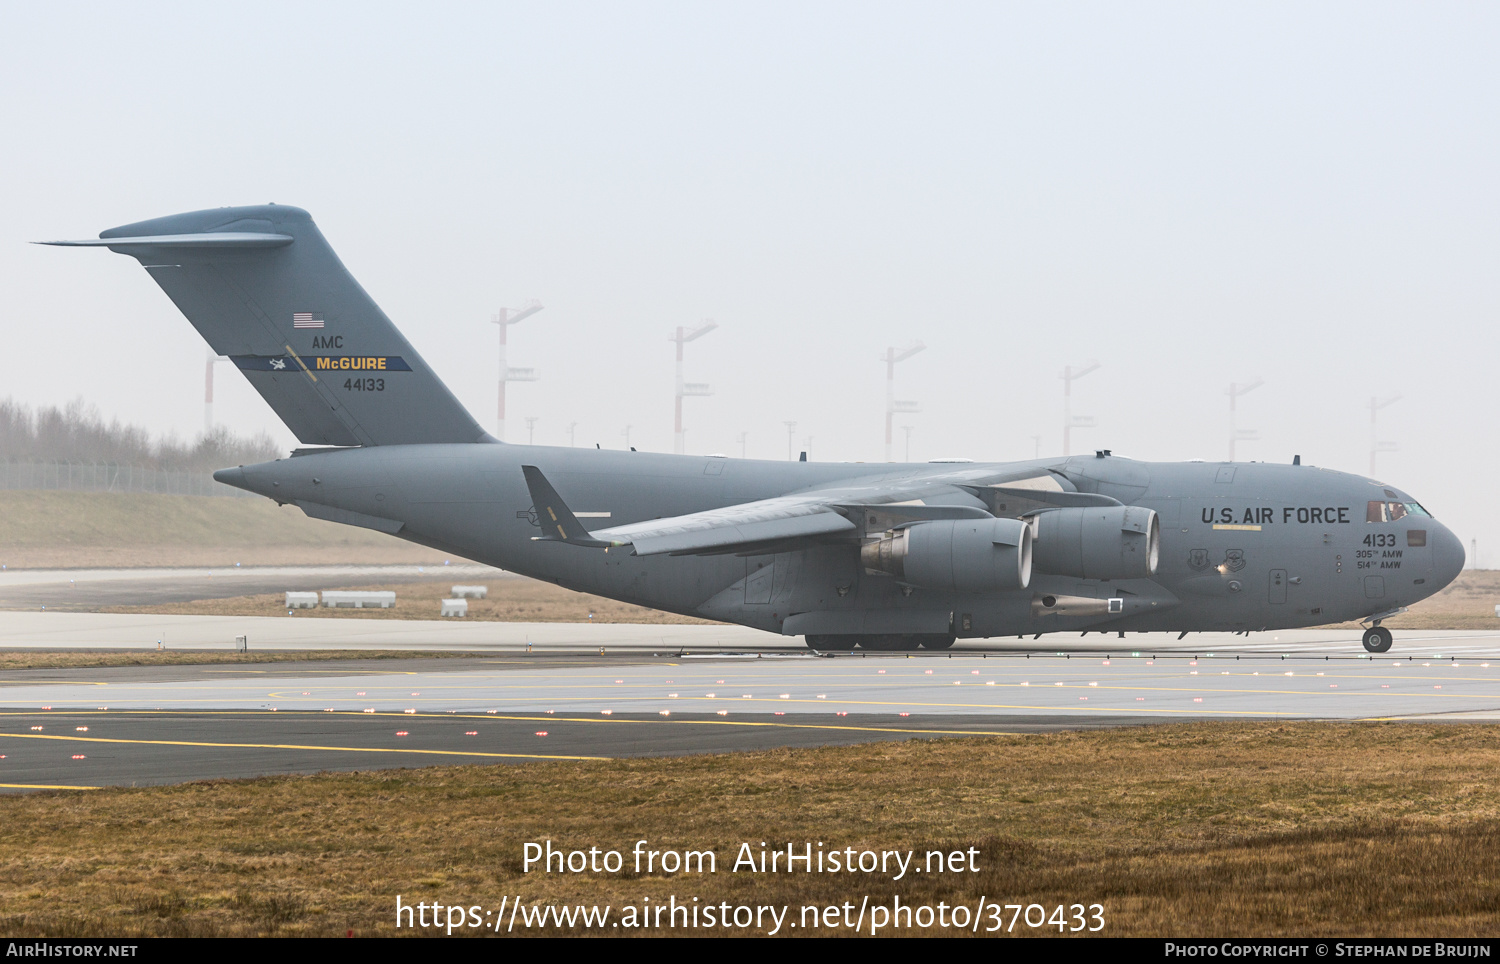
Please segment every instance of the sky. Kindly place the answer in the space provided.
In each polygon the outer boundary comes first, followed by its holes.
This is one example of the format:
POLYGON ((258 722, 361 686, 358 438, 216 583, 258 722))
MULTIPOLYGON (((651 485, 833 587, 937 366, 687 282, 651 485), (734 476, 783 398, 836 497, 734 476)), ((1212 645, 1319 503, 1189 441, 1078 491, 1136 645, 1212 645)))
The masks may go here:
MULTIPOLYGON (((885 349, 926 344, 896 369, 896 397, 912 401, 910 458, 1022 459, 1063 453, 1063 366, 1100 366, 1073 384, 1073 411, 1096 422, 1073 432, 1072 447, 1155 461, 1229 457, 1229 385, 1264 382, 1238 399, 1238 460, 1291 461, 1369 474, 1371 398, 1401 397, 1379 411, 1377 476, 1410 491, 1493 566, 1500 565, 1500 517, 1495 506, 1500 229, 1500 8, 1481 4, 428 3, 139 4, 0 5, 0 332, 0 394, 35 406, 83 399, 108 416, 188 439, 202 431, 205 345, 135 261, 106 252, 30 245, 180 211, 273 201, 307 208, 347 266, 481 423, 494 430, 498 368, 495 311, 539 298, 545 310, 509 329, 509 364, 537 368, 540 380, 509 385, 507 440, 562 445, 622 446, 673 451, 673 329, 714 320, 719 327, 686 347, 685 377, 714 391, 684 401, 687 451, 785 459, 789 443, 821 462, 884 459, 885 349)), ((232 430, 296 442, 235 371, 218 366, 215 419, 232 430)), ((894 459, 907 458, 907 432, 896 429, 894 459)))

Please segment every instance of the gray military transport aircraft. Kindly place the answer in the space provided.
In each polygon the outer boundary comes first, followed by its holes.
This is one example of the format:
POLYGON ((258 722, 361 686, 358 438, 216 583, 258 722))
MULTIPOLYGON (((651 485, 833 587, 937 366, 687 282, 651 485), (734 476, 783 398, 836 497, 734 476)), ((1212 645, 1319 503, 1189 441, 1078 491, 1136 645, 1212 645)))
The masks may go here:
POLYGON ((962 639, 1064 632, 1253 631, 1362 620, 1365 650, 1384 653, 1393 640, 1381 620, 1442 589, 1460 573, 1466 556, 1459 540, 1402 489, 1373 480, 1298 463, 1142 463, 1100 451, 1092 455, 1010 463, 820 464, 502 444, 483 430, 344 267, 305 210, 267 204, 187 213, 112 228, 96 239, 45 243, 102 247, 137 258, 217 354, 227 355, 305 447, 285 459, 217 471, 216 480, 302 509, 308 516, 374 530, 575 589, 649 607, 797 636, 817 651, 945 649, 962 639))

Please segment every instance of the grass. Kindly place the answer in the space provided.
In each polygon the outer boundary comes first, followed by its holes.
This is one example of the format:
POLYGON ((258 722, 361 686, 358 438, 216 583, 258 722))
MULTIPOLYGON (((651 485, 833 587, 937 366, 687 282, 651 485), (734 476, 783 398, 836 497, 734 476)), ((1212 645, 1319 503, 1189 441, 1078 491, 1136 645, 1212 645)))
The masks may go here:
POLYGON ((1493 936, 1500 897, 1500 730, 1494 727, 1359 723, 1229 723, 1211 722, 1025 737, 943 740, 679 758, 384 771, 0 798, 0 929, 9 936, 290 935, 394 934, 395 899, 498 908, 503 896, 530 902, 642 905, 643 899, 793 905, 892 900, 921 903, 1101 903, 1110 936, 1273 935, 1493 936), (729 874, 740 843, 777 845, 822 841, 831 849, 979 849, 980 873, 911 875, 900 882, 878 874, 729 874), (522 874, 522 843, 549 840, 559 847, 624 851, 642 838, 655 848, 714 849, 720 861, 718 874, 522 874))
POLYGON ((25 490, 0 490, 0 563, 11 568, 233 565, 441 562, 444 554, 369 530, 310 519, 295 507, 280 507, 263 498, 249 498, 25 490))
MULTIPOLYGON (((1412 606, 1409 612, 1383 621, 1383 625, 1393 630, 1424 629, 1469 629, 1500 630, 1500 618, 1496 617, 1495 605, 1500 605, 1500 570, 1471 570, 1463 570, 1453 583, 1434 595, 1412 606)), ((1355 628, 1358 623, 1344 623, 1339 628, 1355 628)))

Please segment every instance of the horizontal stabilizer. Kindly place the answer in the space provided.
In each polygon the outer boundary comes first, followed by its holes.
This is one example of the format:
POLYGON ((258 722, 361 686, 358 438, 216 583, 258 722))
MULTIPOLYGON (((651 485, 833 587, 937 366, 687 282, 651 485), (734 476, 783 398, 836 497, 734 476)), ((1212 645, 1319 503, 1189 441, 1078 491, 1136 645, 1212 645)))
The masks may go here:
POLYGON ((46 241, 37 243, 56 246, 127 248, 178 248, 191 249, 214 248, 273 248, 291 244, 295 239, 290 235, 267 233, 237 232, 205 233, 46 241))

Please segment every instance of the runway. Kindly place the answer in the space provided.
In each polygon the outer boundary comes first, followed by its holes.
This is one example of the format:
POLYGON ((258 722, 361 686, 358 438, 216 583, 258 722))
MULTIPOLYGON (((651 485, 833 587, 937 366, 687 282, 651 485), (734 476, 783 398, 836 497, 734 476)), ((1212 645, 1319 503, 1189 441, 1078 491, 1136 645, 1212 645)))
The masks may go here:
POLYGON ((400 651, 468 654, 440 659, 376 659, 12 671, 0 680, 0 789, 16 792, 49 787, 94 787, 340 770, 715 752, 1214 719, 1305 719, 1500 720, 1500 631, 1399 632, 1391 653, 1371 659, 1352 630, 1300 630, 1250 634, 1092 634, 960 641, 948 652, 812 654, 801 640, 734 626, 415 620, 296 613, 290 616, 195 616, 58 611, 419 579, 482 583, 508 577, 497 570, 467 564, 452 566, 247 567, 225 570, 25 570, 0 573, 0 605, 25 607, 0 613, 0 649, 39 651, 233 651, 235 636, 247 636, 251 654, 317 650, 400 651))
POLYGON ((625 656, 610 659, 513 655, 483 658, 245 666, 187 666, 10 672, 0 689, 0 779, 7 789, 106 785, 446 763, 488 763, 707 752, 941 736, 1007 733, 1204 719, 1500 721, 1500 660, 1436 657, 1334 659, 1328 656, 1207 655, 1110 656, 971 653, 936 657, 767 655, 758 658, 625 656))
MULTIPOLYGON (((803 640, 730 625, 547 623, 335 617, 300 611, 291 616, 201 616, 59 612, 0 611, 0 649, 57 650, 156 649, 159 641, 168 649, 232 650, 236 636, 246 635, 253 651, 347 649, 504 653, 604 653, 743 652, 807 653, 803 640)), ((1291 630, 1236 635, 1228 633, 1194 633, 1181 640, 1173 633, 1089 634, 1050 634, 1041 639, 1006 637, 958 641, 953 653, 1233 654, 1262 656, 1305 655, 1364 658, 1358 630, 1291 630)), ((1390 656, 1500 658, 1500 628, 1494 630, 1398 631, 1390 656)))

